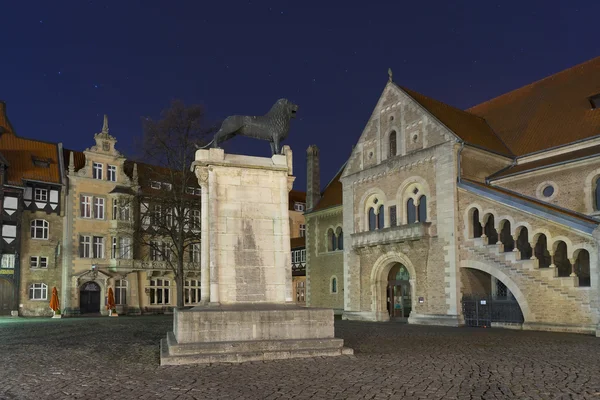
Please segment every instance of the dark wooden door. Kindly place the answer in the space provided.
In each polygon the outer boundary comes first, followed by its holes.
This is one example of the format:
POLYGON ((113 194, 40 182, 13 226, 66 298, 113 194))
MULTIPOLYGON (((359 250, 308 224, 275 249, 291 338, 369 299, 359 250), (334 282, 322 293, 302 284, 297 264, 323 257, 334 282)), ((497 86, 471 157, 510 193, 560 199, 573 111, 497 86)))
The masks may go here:
POLYGON ((100 287, 94 282, 88 282, 83 285, 80 291, 80 313, 100 313, 100 287))
POLYGON ((9 315, 14 308, 14 291, 13 284, 9 281, 5 279, 0 279, 0 315, 9 315))

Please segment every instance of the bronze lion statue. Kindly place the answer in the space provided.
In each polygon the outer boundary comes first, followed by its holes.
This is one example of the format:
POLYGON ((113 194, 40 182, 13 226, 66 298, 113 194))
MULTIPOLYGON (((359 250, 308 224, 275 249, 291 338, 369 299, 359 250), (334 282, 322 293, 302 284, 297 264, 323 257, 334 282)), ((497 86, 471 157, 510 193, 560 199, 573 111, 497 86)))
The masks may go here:
POLYGON ((235 115, 227 117, 223 122, 219 130, 215 135, 212 141, 202 148, 206 148, 211 145, 217 149, 219 144, 238 135, 269 141, 270 143, 272 154, 279 154, 281 142, 287 138, 289 131, 291 118, 295 118, 298 106, 285 99, 279 99, 271 108, 268 113, 262 116, 249 116, 235 115))

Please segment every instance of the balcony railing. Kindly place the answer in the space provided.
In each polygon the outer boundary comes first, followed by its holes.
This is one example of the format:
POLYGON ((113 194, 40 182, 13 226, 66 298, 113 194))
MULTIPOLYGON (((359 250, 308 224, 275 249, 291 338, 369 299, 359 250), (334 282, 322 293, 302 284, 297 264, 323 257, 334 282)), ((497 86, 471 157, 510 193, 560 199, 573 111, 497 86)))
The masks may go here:
MULTIPOLYGON (((172 268, 168 262, 164 261, 136 260, 132 259, 111 259, 108 267, 115 268, 129 268, 139 270, 169 270, 172 268)), ((189 270, 200 271, 200 263, 184 262, 184 270, 189 270)))
POLYGON ((429 230, 431 223, 416 223, 412 224, 408 224, 371 231, 362 232, 351 234, 353 248, 359 248, 394 243, 398 243, 408 241, 418 240, 429 235, 429 230))

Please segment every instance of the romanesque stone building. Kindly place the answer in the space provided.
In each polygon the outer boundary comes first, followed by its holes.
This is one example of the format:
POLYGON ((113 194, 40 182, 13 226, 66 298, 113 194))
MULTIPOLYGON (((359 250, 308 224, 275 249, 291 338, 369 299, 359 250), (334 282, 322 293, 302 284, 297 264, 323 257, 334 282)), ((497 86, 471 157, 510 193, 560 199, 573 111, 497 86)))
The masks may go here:
POLYGON ((318 149, 312 145, 308 150, 307 231, 307 305, 332 307, 343 313, 344 318, 383 321, 393 318, 405 319, 410 323, 455 325, 508 324, 524 328, 597 333, 600 315, 599 267, 600 163, 600 58, 596 58, 463 111, 398 85, 389 80, 346 164, 333 180, 319 193, 318 149))

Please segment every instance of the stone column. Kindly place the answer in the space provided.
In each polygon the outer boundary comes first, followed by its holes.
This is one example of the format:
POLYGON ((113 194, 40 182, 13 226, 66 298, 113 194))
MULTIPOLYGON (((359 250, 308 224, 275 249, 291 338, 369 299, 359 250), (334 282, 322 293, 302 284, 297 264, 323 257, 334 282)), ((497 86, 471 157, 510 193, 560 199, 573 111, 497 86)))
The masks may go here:
POLYGON ((551 257, 551 263, 549 267, 550 268, 556 268, 556 265, 554 263, 554 251, 552 250, 548 250, 549 253, 551 257))
POLYGON ((569 260, 571 264, 571 272, 570 277, 576 277, 577 275, 575 269, 576 258, 570 258, 569 260))
MULTIPOLYGON (((208 203, 207 230, 213 230, 207 233, 211 236, 210 241, 205 241, 208 245, 208 258, 209 280, 210 284, 209 295, 210 303, 217 304, 219 303, 219 282, 217 260, 217 254, 218 250, 217 241, 217 223, 210 223, 218 220, 217 211, 218 213, 217 198, 217 189, 215 172, 212 168, 208 168, 208 203)), ((208 267, 204 266, 205 270, 208 267)))
POLYGON ((208 174, 208 168, 197 168, 196 172, 201 188, 201 261, 201 296, 200 300, 201 304, 207 304, 210 300, 210 290, 209 251, 209 215, 208 211, 209 205, 208 174))

